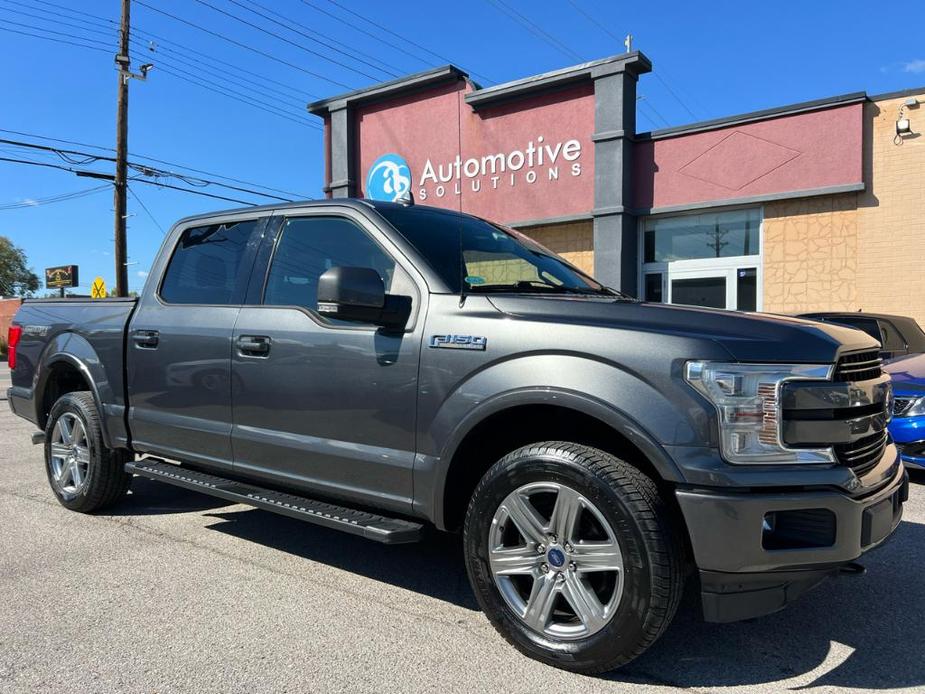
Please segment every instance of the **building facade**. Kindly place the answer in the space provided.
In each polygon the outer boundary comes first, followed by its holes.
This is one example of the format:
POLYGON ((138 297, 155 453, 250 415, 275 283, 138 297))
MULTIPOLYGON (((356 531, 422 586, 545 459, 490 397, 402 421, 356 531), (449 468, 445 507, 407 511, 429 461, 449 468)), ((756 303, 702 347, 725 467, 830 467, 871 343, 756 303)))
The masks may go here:
POLYGON ((605 283, 653 301, 786 313, 858 309, 913 315, 925 326, 925 175, 925 115, 925 88, 878 96, 856 93, 651 132, 636 132, 636 85, 653 67, 644 54, 633 52, 482 89, 456 67, 446 66, 311 104, 308 109, 325 120, 326 194, 392 200, 409 189, 417 202, 470 212, 519 229, 605 283), (911 131, 897 134, 897 120, 909 118, 911 131))

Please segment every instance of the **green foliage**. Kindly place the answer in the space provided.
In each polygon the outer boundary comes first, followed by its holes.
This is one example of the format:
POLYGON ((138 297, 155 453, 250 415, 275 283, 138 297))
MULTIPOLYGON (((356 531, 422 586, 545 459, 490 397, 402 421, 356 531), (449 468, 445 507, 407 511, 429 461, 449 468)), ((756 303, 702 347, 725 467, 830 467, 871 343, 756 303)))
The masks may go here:
POLYGON ((0 236, 0 295, 7 296, 31 296, 39 287, 39 278, 28 266, 28 262, 23 250, 16 246, 6 237, 0 236))

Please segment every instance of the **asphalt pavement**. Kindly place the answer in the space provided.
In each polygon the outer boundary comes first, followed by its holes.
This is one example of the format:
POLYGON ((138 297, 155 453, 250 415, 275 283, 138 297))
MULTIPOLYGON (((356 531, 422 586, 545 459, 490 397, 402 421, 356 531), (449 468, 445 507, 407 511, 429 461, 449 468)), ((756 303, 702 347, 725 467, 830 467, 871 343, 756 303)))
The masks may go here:
POLYGON ((465 576, 459 538, 434 533, 421 544, 388 547, 290 519, 137 478, 127 499, 104 516, 70 513, 58 505, 47 487, 40 448, 30 444, 32 425, 11 415, 3 404, 0 410, 0 692, 191 692, 195 691, 404 692, 645 692, 670 690, 778 692, 794 688, 813 691, 925 690, 925 486, 914 484, 903 522, 890 543, 864 558, 867 576, 831 580, 779 614, 735 625, 703 624, 695 594, 689 590, 672 627, 648 653, 621 671, 595 679, 558 671, 521 656, 495 633, 477 607, 465 576))

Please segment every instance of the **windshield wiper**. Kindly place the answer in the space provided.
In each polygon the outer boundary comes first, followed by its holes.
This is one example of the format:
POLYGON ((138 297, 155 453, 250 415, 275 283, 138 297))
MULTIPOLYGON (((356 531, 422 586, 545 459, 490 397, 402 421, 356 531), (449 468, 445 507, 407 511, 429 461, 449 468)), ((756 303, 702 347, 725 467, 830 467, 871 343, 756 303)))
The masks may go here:
POLYGON ((589 287, 585 288, 550 284, 540 281, 526 280, 511 284, 470 285, 470 292, 480 292, 531 293, 540 293, 544 292, 562 294, 598 295, 610 293, 589 287))

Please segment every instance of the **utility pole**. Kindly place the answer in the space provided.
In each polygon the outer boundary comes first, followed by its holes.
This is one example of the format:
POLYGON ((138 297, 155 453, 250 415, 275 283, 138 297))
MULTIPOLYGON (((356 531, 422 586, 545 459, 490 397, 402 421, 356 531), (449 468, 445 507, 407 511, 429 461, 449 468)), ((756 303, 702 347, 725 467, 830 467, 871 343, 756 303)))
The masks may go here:
POLYGON ((128 81, 131 77, 129 52, 130 48, 130 0, 121 0, 120 50, 115 59, 119 69, 116 146, 116 161, 114 185, 114 228, 116 284, 115 295, 123 298, 128 295, 127 268, 126 217, 127 201, 127 147, 128 125, 128 81))
POLYGON ((128 126, 128 83, 130 79, 146 80, 147 74, 154 66, 150 64, 140 65, 140 73, 132 73, 130 67, 130 0, 121 0, 120 50, 115 59, 119 74, 117 115, 116 165, 114 179, 114 232, 116 275, 115 296, 124 297, 128 295, 126 226, 127 214, 127 148, 128 126))

